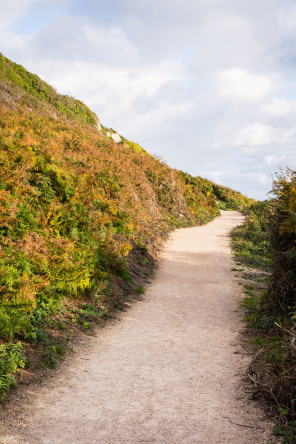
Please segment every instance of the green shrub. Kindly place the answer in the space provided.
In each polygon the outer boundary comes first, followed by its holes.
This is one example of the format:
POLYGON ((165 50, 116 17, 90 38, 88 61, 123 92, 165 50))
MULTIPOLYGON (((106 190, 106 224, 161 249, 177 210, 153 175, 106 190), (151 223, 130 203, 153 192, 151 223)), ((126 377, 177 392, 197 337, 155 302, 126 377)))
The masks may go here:
POLYGON ((0 398, 3 399, 7 393, 10 388, 15 384, 15 380, 14 376, 19 368, 24 368, 26 363, 25 355, 24 350, 20 342, 15 344, 11 343, 5 344, 0 344, 0 398))

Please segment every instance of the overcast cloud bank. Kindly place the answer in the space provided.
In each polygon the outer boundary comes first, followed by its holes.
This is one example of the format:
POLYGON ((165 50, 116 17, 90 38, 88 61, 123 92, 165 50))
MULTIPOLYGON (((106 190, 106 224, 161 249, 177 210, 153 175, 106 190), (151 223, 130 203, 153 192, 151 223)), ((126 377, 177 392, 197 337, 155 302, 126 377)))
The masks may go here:
POLYGON ((83 0, 12 0, 8 2, 0 0, 1 11, 0 22, 1 52, 56 87, 58 91, 79 98, 94 110, 103 124, 113 128, 126 137, 139 143, 147 150, 164 158, 170 166, 184 170, 194 175, 200 175, 243 192, 251 197, 263 199, 271 188, 271 175, 281 167, 296 168, 296 84, 295 75, 296 3, 291 0, 240 0, 181 0, 83 0))

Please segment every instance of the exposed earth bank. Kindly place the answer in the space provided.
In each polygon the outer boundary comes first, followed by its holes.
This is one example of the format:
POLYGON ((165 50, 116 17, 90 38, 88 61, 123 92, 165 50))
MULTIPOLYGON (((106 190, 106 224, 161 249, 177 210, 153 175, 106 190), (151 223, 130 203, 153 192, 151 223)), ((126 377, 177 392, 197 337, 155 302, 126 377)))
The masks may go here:
POLYGON ((56 377, 48 380, 38 389, 31 389, 30 400, 23 406, 21 415, 6 421, 6 429, 0 438, 1 443, 65 444, 74 443, 95 444, 159 443, 174 444, 265 444, 270 442, 271 423, 265 420, 262 410, 249 400, 239 378, 251 359, 239 343, 239 334, 242 324, 237 310, 241 289, 235 281, 228 236, 231 229, 242 222, 243 218, 238 212, 223 212, 222 216, 205 226, 177 230, 173 233, 162 254, 155 280, 147 288, 143 301, 137 303, 121 316, 121 320, 112 322, 94 336, 85 340, 68 363, 62 366, 56 377))

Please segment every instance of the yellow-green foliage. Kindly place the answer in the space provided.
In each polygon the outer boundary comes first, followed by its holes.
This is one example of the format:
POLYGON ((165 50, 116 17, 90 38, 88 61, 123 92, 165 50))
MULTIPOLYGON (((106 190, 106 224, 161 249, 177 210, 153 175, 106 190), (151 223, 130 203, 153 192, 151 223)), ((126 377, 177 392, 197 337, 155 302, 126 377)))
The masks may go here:
MULTIPOLYGON (((270 271, 270 276, 262 275, 258 282, 249 282, 245 287, 246 298, 243 303, 247 309, 247 320, 249 328, 256 336, 252 342, 260 352, 260 359, 253 360, 252 371, 263 387, 270 404, 275 402, 274 411, 281 425, 279 429, 285 438, 282 442, 289 443, 294 443, 296 434, 295 422, 296 408, 295 402, 296 396, 296 376, 295 372, 296 364, 295 335, 296 305, 296 197, 296 171, 288 169, 278 174, 273 184, 273 199, 263 202, 258 202, 250 207, 244 225, 235 229, 232 234, 234 249, 241 266, 246 264, 250 267, 260 267, 270 271), (262 286, 267 288, 262 291, 262 286)), ((244 276, 249 279, 253 274, 248 271, 244 276)), ((255 281, 256 272, 252 277, 255 281)))
POLYGON ((273 192, 277 198, 274 201, 272 218, 270 218, 270 233, 271 247, 273 266, 269 292, 269 297, 270 301, 276 310, 283 312, 284 316, 290 316, 296 312, 296 299, 295 295, 296 279, 296 170, 287 169, 287 171, 279 174, 273 185, 273 192))
POLYGON ((281 213, 282 220, 280 224, 280 234, 296 234, 296 170, 287 169, 286 172, 279 174, 273 185, 273 192, 276 196, 278 200, 278 207, 281 213))
POLYGON ((148 154, 141 146, 136 143, 133 142, 125 139, 123 139, 129 147, 131 147, 133 151, 135 151, 137 153, 141 153, 141 152, 143 153, 144 152, 148 154))
POLYGON ((24 353, 24 351, 20 342, 14 344, 9 344, 5 345, 0 343, 0 399, 3 399, 10 388, 15 383, 14 379, 14 375, 19 368, 24 368, 26 363, 24 353))
POLYGON ((271 213, 273 201, 264 201, 252 204, 247 211, 246 219, 243 225, 235 228, 232 232, 232 245, 237 259, 243 264, 252 267, 256 267, 263 268, 269 271, 270 269, 271 260, 269 236, 269 226, 268 219, 271 213))
POLYGON ((272 215, 270 219, 270 237, 272 261, 272 271, 267 295, 265 301, 268 313, 272 313, 276 320, 277 334, 280 338, 280 352, 276 353, 281 357, 268 371, 273 371, 275 375, 271 389, 277 400, 282 424, 286 423, 284 434, 286 438, 284 443, 294 443, 296 438, 296 407, 295 403, 296 395, 296 375, 295 371, 296 365, 295 334, 296 306, 296 170, 287 169, 279 174, 273 184, 273 192, 275 196, 272 215))
POLYGON ((219 202, 220 208, 224 210, 231 210, 246 211, 253 203, 254 205, 256 201, 245 196, 239 192, 233 190, 229 188, 219 185, 213 183, 213 190, 219 202))
POLYGON ((179 171, 179 175, 185 183, 184 194, 186 205, 191 215, 205 222, 211 220, 212 218, 220 213, 219 208, 216 202, 217 197, 214 191, 213 187, 213 183, 206 179, 199 177, 193 177, 186 173, 179 171))
POLYGON ((71 97, 58 94, 52 87, 35 75, 29 72, 23 67, 10 61, 0 53, 0 98, 1 102, 8 105, 8 107, 16 107, 22 103, 22 106, 31 107, 43 113, 55 117, 57 113, 66 117, 95 125, 98 121, 97 117, 81 102, 71 97))

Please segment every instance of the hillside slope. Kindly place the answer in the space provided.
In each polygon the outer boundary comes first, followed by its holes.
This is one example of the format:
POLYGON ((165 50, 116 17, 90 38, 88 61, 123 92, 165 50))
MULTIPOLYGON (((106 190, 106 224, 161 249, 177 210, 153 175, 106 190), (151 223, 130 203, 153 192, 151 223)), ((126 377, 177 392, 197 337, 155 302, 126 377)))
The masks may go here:
POLYGON ((55 367, 57 358, 64 353, 64 347, 71 331, 76 328, 89 329, 92 321, 99 321, 109 316, 113 308, 122 306, 126 294, 142 292, 141 281, 150 274, 156 250, 164 236, 175 227, 190 226, 207 222, 219 214, 219 206, 241 209, 252 201, 237 192, 218 186, 207 180, 172 169, 163 162, 153 157, 136 144, 121 137, 120 143, 115 143, 112 132, 101 126, 96 116, 84 104, 70 97, 61 95, 36 76, 0 55, 0 298, 0 349, 1 359, 0 395, 4 397, 14 380, 13 375, 17 368, 28 364, 25 353, 44 366, 55 367))

